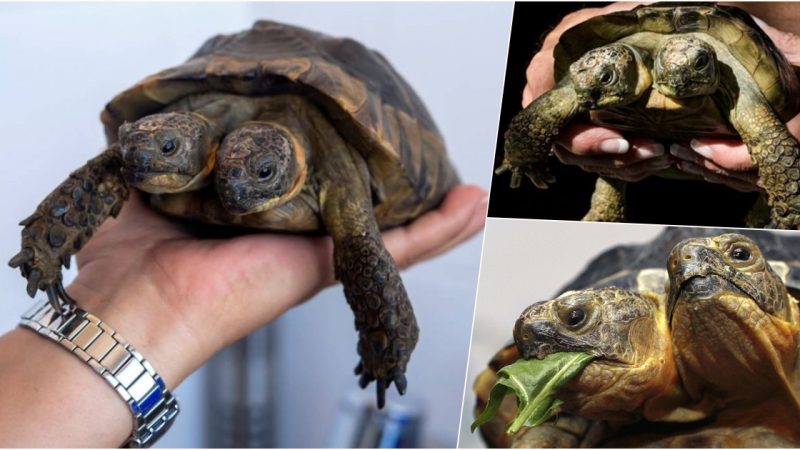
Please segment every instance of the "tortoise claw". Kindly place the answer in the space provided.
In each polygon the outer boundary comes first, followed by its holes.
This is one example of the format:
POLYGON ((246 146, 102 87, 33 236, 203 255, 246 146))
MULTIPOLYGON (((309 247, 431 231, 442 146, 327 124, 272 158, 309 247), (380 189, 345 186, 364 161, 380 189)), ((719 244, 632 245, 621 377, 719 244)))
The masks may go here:
POLYGON ((386 380, 382 378, 378 378, 376 382, 377 404, 378 409, 382 409, 385 405, 386 384, 386 380))
POLYGON ((364 373, 365 374, 362 374, 359 380, 359 386, 363 389, 367 387, 369 383, 373 381, 375 378, 368 374, 364 373))
POLYGON ((364 371, 364 369, 363 362, 359 362, 357 366, 355 367, 354 371, 355 375, 359 375, 363 373, 364 371))
POLYGON ((19 223, 20 226, 27 226, 42 216, 39 212, 35 212, 29 216, 21 221, 19 223))
POLYGON ((34 255, 33 251, 30 248, 26 247, 10 259, 8 263, 10 267, 14 268, 18 268, 24 264, 27 264, 33 261, 34 255))
POLYGON ((34 297, 38 289, 38 285, 43 273, 38 269, 34 269, 30 271, 28 278, 28 283, 26 288, 28 295, 32 298, 34 297))
POLYGON ((407 380, 403 372, 398 370, 393 375, 393 380, 395 384, 397 390, 400 395, 404 395, 406 391, 407 387, 407 380))

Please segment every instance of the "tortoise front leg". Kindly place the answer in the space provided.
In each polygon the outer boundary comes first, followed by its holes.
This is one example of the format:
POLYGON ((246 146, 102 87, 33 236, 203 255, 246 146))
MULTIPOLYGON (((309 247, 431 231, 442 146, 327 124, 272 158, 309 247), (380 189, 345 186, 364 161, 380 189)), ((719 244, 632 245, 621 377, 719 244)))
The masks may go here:
POLYGON ((734 112, 735 118, 732 122, 750 151, 751 157, 758 167, 759 176, 767 193, 771 219, 770 226, 785 229, 800 229, 800 148, 797 141, 789 132, 784 124, 765 101, 757 102, 742 94, 739 98, 734 112))
POLYGON ((122 158, 118 146, 114 145, 75 171, 40 203, 34 213, 19 224, 23 226, 21 249, 9 262, 10 267, 19 267, 22 274, 28 281, 27 292, 32 298, 38 289, 45 291, 51 304, 59 311, 63 301, 75 303, 67 294, 62 283, 61 266, 69 267, 71 255, 77 253, 103 221, 110 216, 116 217, 128 195, 128 188, 121 175, 122 158))
POLYGON ((591 205, 590 209, 582 219, 584 221, 616 222, 622 222, 626 221, 625 210, 625 192, 627 184, 625 181, 601 176, 597 180, 595 188, 591 198, 591 205))
POLYGON ((539 97, 513 118, 504 136, 504 157, 502 165, 494 172, 499 175, 507 171, 511 172, 510 187, 518 188, 525 174, 537 188, 545 189, 556 180, 549 171, 548 160, 554 143, 561 131, 580 111, 575 90, 569 79, 565 79, 555 88, 539 97))
MULTIPOLYGON (((328 178, 320 181, 320 193, 323 221, 334 242, 334 261, 336 278, 342 282, 346 299, 354 313, 359 339, 357 350, 361 358, 355 373, 360 376, 359 384, 364 389, 371 381, 376 381, 378 407, 383 408, 385 401, 385 390, 394 382, 399 393, 404 394, 407 383, 404 373, 411 354, 417 342, 419 332, 413 310, 394 260, 385 247, 375 217, 369 194, 369 186, 364 174, 363 161, 354 153, 337 161, 326 160, 331 167, 338 167, 338 179, 328 178)), ((329 177, 330 173, 323 170, 324 176, 329 177)))

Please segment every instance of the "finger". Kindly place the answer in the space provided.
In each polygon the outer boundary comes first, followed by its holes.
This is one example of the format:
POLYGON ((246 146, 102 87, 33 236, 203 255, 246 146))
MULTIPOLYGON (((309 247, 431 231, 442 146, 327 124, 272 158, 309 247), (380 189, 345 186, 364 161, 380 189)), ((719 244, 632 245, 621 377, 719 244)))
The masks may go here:
POLYGON ((706 181, 717 184, 722 184, 741 192, 754 192, 763 191, 759 185, 757 173, 753 172, 729 172, 724 169, 718 167, 714 169, 706 167, 687 161, 679 161, 678 166, 679 170, 702 177, 706 181))
POLYGON ((619 154, 623 154, 629 151, 630 145, 629 143, 618 130, 613 129, 590 124, 573 124, 565 129, 559 136, 556 143, 575 155, 619 154))
POLYGON ((439 208, 424 214, 408 225, 388 231, 384 233, 384 243, 400 268, 404 268, 442 253, 475 234, 483 228, 486 219, 488 199, 486 192, 477 186, 462 185, 454 188, 450 191, 439 208))
POLYGON ((754 169, 755 165, 746 146, 741 140, 735 139, 692 139, 689 144, 692 151, 699 155, 704 159, 712 161, 718 166, 731 171, 742 171, 754 169))
POLYGON ((603 176, 620 179, 625 181, 632 182, 640 181, 658 172, 665 170, 674 164, 673 159, 668 155, 661 156, 649 159, 619 169, 611 170, 600 168, 593 169, 585 166, 584 170, 591 172, 596 172, 603 176))
POLYGON ((663 145, 646 141, 640 146, 638 140, 635 140, 636 146, 625 154, 619 155, 608 154, 596 156, 591 156, 577 155, 568 150, 557 145, 554 149, 555 154, 564 164, 606 169, 620 169, 650 159, 665 155, 665 151, 663 145))
POLYGON ((600 126, 587 124, 573 124, 565 130, 556 142, 576 155, 616 155, 627 154, 626 164, 630 164, 665 154, 665 150, 662 144, 655 140, 644 138, 626 138, 617 130, 600 126))

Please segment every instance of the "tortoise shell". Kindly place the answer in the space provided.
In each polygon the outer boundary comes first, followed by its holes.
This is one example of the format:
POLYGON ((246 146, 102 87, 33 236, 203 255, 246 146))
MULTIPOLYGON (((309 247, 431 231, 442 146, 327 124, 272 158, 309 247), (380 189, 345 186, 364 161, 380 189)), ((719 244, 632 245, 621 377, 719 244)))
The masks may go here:
POLYGON ((794 116, 800 107, 800 84, 791 65, 750 15, 738 8, 705 3, 675 5, 667 2, 639 6, 631 10, 616 12, 592 18, 572 27, 564 33, 554 51, 556 80, 560 79, 567 74, 569 65, 591 49, 614 42, 636 33, 649 32, 660 34, 702 33, 723 43, 735 59, 739 61, 752 76, 767 100, 780 117, 786 120, 794 116))
POLYGON ((108 103, 100 115, 109 143, 116 142, 120 124, 162 111, 166 106, 185 96, 214 91, 256 96, 284 93, 297 93, 313 100, 327 115, 342 135, 366 157, 372 176, 385 177, 396 176, 401 170, 417 198, 409 201, 438 201, 457 178, 447 159, 444 141, 426 107, 414 91, 382 55, 349 38, 335 38, 298 27, 267 21, 257 21, 252 28, 238 33, 212 37, 185 63, 150 76, 119 94, 108 103))

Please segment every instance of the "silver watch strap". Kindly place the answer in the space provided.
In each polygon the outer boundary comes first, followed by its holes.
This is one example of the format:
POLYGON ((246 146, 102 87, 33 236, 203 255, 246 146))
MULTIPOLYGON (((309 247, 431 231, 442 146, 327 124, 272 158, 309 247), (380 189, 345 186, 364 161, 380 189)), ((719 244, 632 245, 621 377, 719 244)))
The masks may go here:
POLYGON ((134 417, 133 432, 124 446, 138 448, 151 446, 169 429, 179 411, 177 400, 166 387, 163 380, 148 362, 108 325, 93 315, 73 305, 65 305, 59 313, 45 299, 38 302, 22 316, 20 324, 56 342, 88 364, 109 383, 130 407, 134 417))

